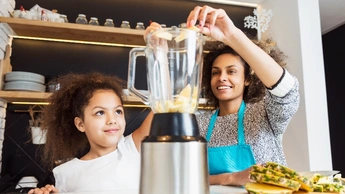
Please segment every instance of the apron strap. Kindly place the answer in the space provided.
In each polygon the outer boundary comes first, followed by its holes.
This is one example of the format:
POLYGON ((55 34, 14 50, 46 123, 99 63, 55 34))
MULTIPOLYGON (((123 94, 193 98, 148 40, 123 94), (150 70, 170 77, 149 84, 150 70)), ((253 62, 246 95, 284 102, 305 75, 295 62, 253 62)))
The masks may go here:
POLYGON ((244 121, 244 114, 246 107, 245 103, 246 102, 242 101, 240 108, 238 112, 238 144, 240 145, 244 145, 245 143, 244 126, 243 119, 244 121))
POLYGON ((218 108, 212 116, 209 124, 207 133, 206 137, 206 141, 209 142, 211 136, 216 120, 217 117, 219 112, 219 110, 218 108))
MULTIPOLYGON (((244 118, 244 114, 246 107, 245 103, 243 100, 242 102, 239 109, 238 114, 238 144, 241 145, 245 145, 244 124, 243 122, 244 118)), ((217 109, 212 116, 209 124, 208 129, 206 136, 206 141, 209 142, 211 137, 212 133, 216 120, 217 117, 219 112, 219 109, 217 109)))

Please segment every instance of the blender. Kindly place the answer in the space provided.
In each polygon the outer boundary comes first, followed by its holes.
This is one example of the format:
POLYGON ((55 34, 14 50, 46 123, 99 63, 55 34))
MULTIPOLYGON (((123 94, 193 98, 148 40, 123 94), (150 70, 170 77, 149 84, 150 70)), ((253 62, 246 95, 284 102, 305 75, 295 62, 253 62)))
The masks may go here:
POLYGON ((195 115, 198 105, 199 96, 201 89, 201 85, 203 58, 203 48, 204 42, 203 35, 194 30, 183 28, 179 28, 174 27, 161 29, 148 34, 146 38, 146 47, 142 48, 135 48, 131 49, 129 58, 128 81, 128 89, 130 93, 138 97, 153 110, 154 114, 149 135, 142 141, 141 148, 141 159, 140 194, 209 194, 209 178, 207 154, 207 144, 205 139, 199 135, 199 131, 195 115), (136 58, 139 56, 146 56, 148 94, 134 88, 135 78, 136 58))

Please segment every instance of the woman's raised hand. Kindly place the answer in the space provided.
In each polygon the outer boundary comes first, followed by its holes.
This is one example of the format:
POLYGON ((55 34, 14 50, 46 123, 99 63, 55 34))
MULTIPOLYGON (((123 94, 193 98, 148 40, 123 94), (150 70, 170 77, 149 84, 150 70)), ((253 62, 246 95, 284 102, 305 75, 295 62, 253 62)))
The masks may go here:
POLYGON ((222 42, 226 42, 226 39, 230 38, 231 36, 237 29, 233 22, 232 21, 223 9, 217 9, 207 6, 199 7, 201 6, 196 6, 190 13, 187 19, 187 27, 193 26, 198 24, 200 29, 202 33, 213 38, 214 39, 222 42))

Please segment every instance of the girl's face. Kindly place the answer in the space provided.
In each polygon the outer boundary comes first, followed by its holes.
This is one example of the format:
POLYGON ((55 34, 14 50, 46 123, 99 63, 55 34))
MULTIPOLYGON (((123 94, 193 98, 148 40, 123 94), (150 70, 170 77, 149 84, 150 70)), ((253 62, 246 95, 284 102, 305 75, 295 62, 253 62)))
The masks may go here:
POLYGON ((219 55, 213 63, 212 67, 211 76, 211 88, 213 93, 219 101, 220 103, 225 101, 229 101, 240 98, 243 99, 243 94, 245 85, 246 86, 250 84, 247 82, 245 82, 244 69, 243 63, 238 56, 234 56, 233 54, 226 53, 228 54, 223 54, 219 55))
POLYGON ((84 119, 77 117, 75 119, 75 123, 77 127, 81 132, 85 132, 91 146, 91 150, 95 149, 100 150, 100 149, 109 151, 113 151, 117 148, 117 144, 122 136, 124 132, 126 124, 124 114, 124 109, 119 98, 114 91, 110 90, 98 90, 93 93, 93 97, 89 100, 89 104, 85 107, 84 114, 84 119))

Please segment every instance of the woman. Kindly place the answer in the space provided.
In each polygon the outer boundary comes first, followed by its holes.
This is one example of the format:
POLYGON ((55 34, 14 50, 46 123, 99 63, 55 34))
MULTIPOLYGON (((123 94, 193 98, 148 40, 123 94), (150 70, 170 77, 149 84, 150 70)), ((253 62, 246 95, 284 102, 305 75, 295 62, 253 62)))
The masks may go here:
MULTIPOLYGON (((203 85, 206 90, 206 96, 209 104, 215 106, 215 110, 206 112, 197 116, 198 123, 201 135, 205 137, 208 142, 208 154, 210 177, 210 184, 227 185, 243 185, 250 181, 249 177, 250 167, 255 163, 275 162, 286 165, 282 144, 282 137, 292 117, 298 109, 299 103, 298 81, 283 66, 282 58, 283 54, 279 51, 272 49, 272 44, 259 42, 255 43, 246 36, 241 30, 236 27, 223 9, 217 9, 207 6, 201 7, 197 6, 190 13, 187 19, 187 27, 198 25, 201 33, 221 42, 214 51, 205 56, 203 74, 203 85)), ((153 23, 147 28, 146 33, 159 29, 159 24, 153 23)))

